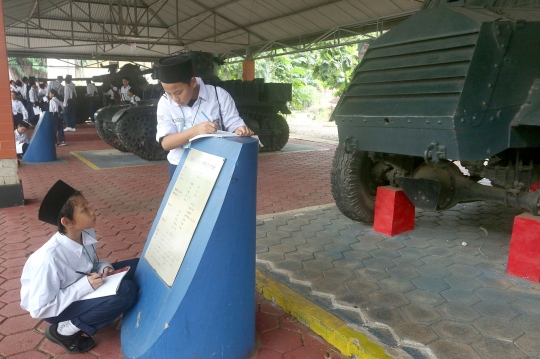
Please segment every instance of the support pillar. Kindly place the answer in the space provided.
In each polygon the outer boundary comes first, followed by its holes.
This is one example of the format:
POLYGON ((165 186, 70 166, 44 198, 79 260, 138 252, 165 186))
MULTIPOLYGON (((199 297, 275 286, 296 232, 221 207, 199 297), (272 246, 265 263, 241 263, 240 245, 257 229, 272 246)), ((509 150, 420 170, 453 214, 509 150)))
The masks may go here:
POLYGON ((391 186, 382 186, 377 188, 375 208, 374 231, 391 236, 397 235, 404 232, 409 231, 414 229, 415 213, 415 207, 402 190, 391 186))
POLYGON ((252 81, 255 77, 255 60, 244 60, 242 63, 243 67, 242 68, 242 75, 243 81, 252 81))
POLYGON ((9 87, 8 58, 6 44, 3 9, 0 5, 0 105, 0 135, 0 208, 11 207, 24 204, 24 198, 21 184, 18 176, 18 172, 12 113, 11 106, 11 100, 9 87))
POLYGON ((540 282, 540 217, 531 215, 530 213, 525 213, 515 217, 510 245, 508 261, 507 274, 515 276, 538 283, 540 282))

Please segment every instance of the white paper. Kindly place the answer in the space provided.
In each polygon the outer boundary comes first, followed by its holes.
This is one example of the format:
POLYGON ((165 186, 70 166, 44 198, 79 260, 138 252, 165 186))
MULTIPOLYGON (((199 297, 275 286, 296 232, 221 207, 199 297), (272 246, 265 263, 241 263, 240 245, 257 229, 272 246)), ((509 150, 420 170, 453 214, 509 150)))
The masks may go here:
POLYGON ((113 295, 116 295, 120 284, 123 278, 128 272, 127 270, 117 274, 111 275, 103 279, 103 284, 92 292, 87 294, 78 300, 84 300, 96 298, 113 295))
POLYGON ((33 107, 33 111, 35 115, 40 115, 40 108, 38 107, 33 107))
POLYGON ((218 130, 216 133, 212 134, 201 134, 193 137, 188 140, 191 142, 199 138, 214 137, 220 138, 227 137, 234 137, 238 136, 237 134, 225 131, 218 130))
POLYGON ((23 148, 22 148, 24 144, 24 142, 22 143, 16 143, 16 153, 19 154, 23 154, 23 148))
POLYGON ((167 285, 172 286, 180 268, 193 236, 208 200, 224 163, 225 158, 206 153, 195 149, 191 149, 170 194, 145 254, 145 258, 167 285))

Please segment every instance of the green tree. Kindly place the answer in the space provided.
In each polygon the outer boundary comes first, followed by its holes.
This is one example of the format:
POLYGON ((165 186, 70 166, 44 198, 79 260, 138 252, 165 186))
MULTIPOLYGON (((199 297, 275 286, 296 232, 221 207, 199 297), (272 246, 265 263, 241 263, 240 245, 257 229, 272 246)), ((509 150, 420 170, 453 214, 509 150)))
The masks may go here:
POLYGON ((46 59, 38 58, 26 58, 8 57, 8 63, 10 75, 13 79, 21 79, 25 76, 43 77, 47 77, 47 72, 46 59))

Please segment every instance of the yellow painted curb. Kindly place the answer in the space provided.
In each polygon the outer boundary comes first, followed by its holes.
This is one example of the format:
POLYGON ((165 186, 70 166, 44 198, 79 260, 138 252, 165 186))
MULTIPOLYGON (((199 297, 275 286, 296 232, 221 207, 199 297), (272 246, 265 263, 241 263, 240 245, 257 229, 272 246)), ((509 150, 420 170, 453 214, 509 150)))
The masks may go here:
POLYGON ((355 355, 358 359, 391 359, 392 357, 387 354, 382 346, 372 341, 364 334, 356 331, 347 326, 345 322, 306 299, 287 287, 261 272, 257 269, 256 274, 256 289, 260 293, 267 299, 273 301, 297 319, 323 338, 331 345, 337 349, 343 354, 349 356, 355 355))
POLYGON ((90 161, 76 153, 77 152, 68 152, 71 154, 87 165, 91 168, 95 170, 100 170, 100 168, 90 161))

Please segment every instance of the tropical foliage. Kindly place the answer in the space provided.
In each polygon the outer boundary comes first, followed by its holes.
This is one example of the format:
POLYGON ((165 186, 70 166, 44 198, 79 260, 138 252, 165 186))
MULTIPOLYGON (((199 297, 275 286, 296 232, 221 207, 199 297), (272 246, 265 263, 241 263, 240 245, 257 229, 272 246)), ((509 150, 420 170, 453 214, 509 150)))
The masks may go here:
MULTIPOLYGON (((334 90, 334 95, 339 96, 346 89, 353 71, 358 61, 357 45, 349 45, 293 54, 276 55, 276 57, 256 59, 255 64, 255 76, 263 79, 267 82, 293 83, 293 99, 290 107, 295 110, 305 109, 313 104, 317 93, 323 90, 334 90)), ((242 79, 242 64, 233 60, 220 68, 220 76, 223 80, 234 79, 242 79)))

